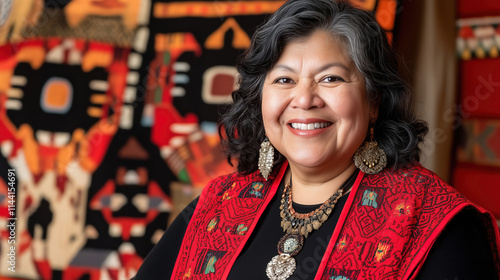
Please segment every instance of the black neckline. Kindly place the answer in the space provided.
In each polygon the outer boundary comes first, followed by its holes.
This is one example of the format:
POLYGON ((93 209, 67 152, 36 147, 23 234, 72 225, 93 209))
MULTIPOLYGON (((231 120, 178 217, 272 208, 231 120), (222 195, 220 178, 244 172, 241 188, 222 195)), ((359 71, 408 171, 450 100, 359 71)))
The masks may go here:
MULTIPOLYGON (((323 203, 319 204, 310 205, 300 204, 292 201, 292 206, 297 213, 302 214, 308 213, 320 207, 323 203)), ((359 172, 359 169, 355 169, 357 170, 340 186, 345 190, 349 189, 353 186, 359 172)), ((283 193, 284 188, 282 183, 281 186, 282 184, 281 193, 283 193)), ((348 197, 349 193, 346 197, 348 197)))

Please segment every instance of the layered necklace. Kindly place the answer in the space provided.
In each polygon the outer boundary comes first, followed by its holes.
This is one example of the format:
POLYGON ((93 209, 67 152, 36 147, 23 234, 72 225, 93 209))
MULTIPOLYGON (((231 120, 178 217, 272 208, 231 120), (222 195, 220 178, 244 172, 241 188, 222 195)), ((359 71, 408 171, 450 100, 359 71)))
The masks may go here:
POLYGON ((350 189, 346 191, 344 190, 347 186, 351 186, 350 179, 345 183, 330 197, 318 208, 308 213, 300 214, 295 211, 292 204, 291 177, 290 181, 286 183, 281 200, 280 211, 280 215, 282 219, 281 226, 286 233, 280 240, 277 245, 278 255, 274 257, 268 264, 266 269, 266 273, 270 280, 284 280, 290 277, 294 272, 296 268, 296 262, 293 256, 297 255, 303 247, 305 238, 314 230, 318 230, 329 217, 338 200, 344 195, 348 193, 350 189))

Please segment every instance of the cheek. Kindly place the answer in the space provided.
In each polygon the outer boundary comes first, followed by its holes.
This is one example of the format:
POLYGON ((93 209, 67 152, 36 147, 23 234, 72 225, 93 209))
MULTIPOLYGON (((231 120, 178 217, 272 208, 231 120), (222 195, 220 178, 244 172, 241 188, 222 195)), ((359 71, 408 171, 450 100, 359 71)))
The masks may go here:
POLYGON ((262 105, 261 105, 264 124, 266 125, 266 122, 269 126, 273 122, 279 122, 279 117, 280 119, 281 114, 286 106, 284 105, 283 98, 279 98, 278 94, 273 94, 272 92, 268 92, 264 91, 262 98, 262 105))
POLYGON ((264 104, 262 107, 262 116, 264 127, 267 131, 270 121, 272 120, 272 116, 268 113, 268 110, 264 104))
POLYGON ((262 115, 265 122, 266 120, 266 119, 272 111, 272 106, 273 102, 271 101, 267 93, 263 93, 262 97, 262 101, 261 105, 262 115))
POLYGON ((263 94, 261 107, 262 113, 263 122, 266 133, 272 130, 273 124, 273 122, 275 122, 277 118, 275 114, 274 103, 266 94, 263 94))
POLYGON ((337 115, 341 119, 355 119, 364 118, 369 107, 365 99, 359 98, 354 98, 347 94, 344 96, 340 96, 336 100, 332 100, 331 108, 337 115))

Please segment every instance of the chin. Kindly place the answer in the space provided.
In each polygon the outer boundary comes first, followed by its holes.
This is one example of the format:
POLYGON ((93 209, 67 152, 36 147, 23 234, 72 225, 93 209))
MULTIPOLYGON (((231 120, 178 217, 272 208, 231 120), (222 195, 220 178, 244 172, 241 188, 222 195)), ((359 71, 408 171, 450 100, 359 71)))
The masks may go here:
MULTIPOLYGON (((323 159, 325 158, 319 158, 311 157, 309 153, 309 156, 308 156, 304 158, 295 158, 289 159, 289 163, 293 165, 310 168, 318 167, 329 163, 323 159)), ((331 164, 333 165, 333 161, 331 164)))

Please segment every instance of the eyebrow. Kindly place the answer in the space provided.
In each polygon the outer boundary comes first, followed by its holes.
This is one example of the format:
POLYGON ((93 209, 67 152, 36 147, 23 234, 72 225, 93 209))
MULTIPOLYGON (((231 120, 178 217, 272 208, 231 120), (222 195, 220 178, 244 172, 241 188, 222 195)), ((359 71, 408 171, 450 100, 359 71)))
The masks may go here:
MULTIPOLYGON (((350 71, 350 69, 345 65, 341 63, 337 62, 332 62, 334 63, 329 63, 324 65, 320 67, 315 71, 320 72, 321 72, 331 67, 339 67, 345 69, 346 71, 350 71)), ((295 73, 296 71, 296 70, 289 66, 282 64, 277 64, 279 65, 275 65, 271 71, 277 68, 287 71, 295 73)))

